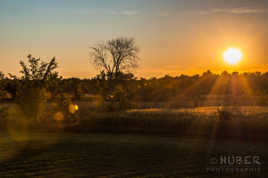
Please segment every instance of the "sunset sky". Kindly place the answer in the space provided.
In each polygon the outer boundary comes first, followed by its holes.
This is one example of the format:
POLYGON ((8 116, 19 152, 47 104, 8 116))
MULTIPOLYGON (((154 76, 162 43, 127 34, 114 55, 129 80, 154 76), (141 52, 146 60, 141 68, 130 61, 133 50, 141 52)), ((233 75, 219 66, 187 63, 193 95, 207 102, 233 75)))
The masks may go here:
POLYGON ((129 1, 123 0, 0 0, 0 72, 18 74, 19 69, 19 60, 25 59, 28 54, 47 60, 55 56, 58 60, 60 74, 66 77, 75 77, 86 78, 93 77, 97 73, 89 59, 89 47, 101 41, 123 36, 135 38, 140 50, 140 67, 133 72, 138 76, 150 77, 154 76, 159 77, 167 74, 172 75, 201 73, 209 69, 213 72, 219 73, 224 70, 235 71, 268 71, 268 0, 133 0, 129 1), (224 63, 221 55, 229 47, 237 47, 243 52, 243 60, 236 66, 231 67, 224 63))

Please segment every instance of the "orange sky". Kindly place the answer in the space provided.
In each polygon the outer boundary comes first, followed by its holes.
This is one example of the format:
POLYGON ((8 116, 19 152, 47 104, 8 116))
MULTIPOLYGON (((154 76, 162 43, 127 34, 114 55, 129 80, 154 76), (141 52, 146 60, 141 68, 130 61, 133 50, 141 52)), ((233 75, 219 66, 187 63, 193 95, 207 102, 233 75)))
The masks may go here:
POLYGON ((267 54, 268 32, 268 2, 264 0, 234 0, 227 4, 224 0, 213 1, 209 0, 169 0, 165 1, 157 0, 135 0, 128 2, 121 0, 114 0, 113 3, 102 0, 82 1, 67 1, 62 5, 62 1, 18 0, 12 2, 5 0, 0 2, 0 22, 1 30, 0 37, 1 41, 0 48, 0 70, 6 73, 18 74, 19 68, 19 60, 25 59, 28 54, 39 56, 45 60, 55 56, 59 60, 59 73, 65 77, 76 77, 85 78, 92 77, 98 73, 89 61, 89 47, 100 41, 122 36, 134 37, 140 49, 140 67, 133 72, 140 77, 159 77, 166 74, 173 75, 201 73, 209 69, 213 72, 219 73, 226 70, 231 72, 235 70, 242 72, 267 71, 268 62, 266 58, 267 54), (243 52, 244 58, 238 66, 232 67, 225 64, 222 59, 222 52, 230 46, 240 48, 243 52))

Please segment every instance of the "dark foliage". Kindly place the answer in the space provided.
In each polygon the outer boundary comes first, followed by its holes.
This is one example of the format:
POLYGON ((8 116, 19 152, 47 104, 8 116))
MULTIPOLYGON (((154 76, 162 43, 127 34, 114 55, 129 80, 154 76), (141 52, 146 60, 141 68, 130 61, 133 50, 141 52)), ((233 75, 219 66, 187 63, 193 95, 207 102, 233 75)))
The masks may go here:
MULTIPOLYGON (((137 79, 131 74, 127 74, 119 73, 118 80, 110 80, 106 79, 104 74, 91 79, 83 79, 83 80, 75 78, 65 79, 57 78, 57 80, 49 80, 54 82, 53 85, 49 85, 48 89, 52 92, 67 93, 71 95, 74 99, 79 100, 90 99, 85 96, 94 96, 98 95, 102 96, 104 101, 110 101, 114 103, 124 99, 128 101, 132 106, 137 105, 137 107, 145 103, 153 103, 157 106, 157 103, 166 103, 165 107, 177 108, 182 107, 191 107, 207 105, 267 105, 268 103, 267 97, 268 93, 268 73, 261 74, 259 73, 247 73, 239 74, 235 73, 231 74, 224 72, 220 75, 209 72, 206 72, 202 75, 189 76, 183 75, 175 77, 167 76, 160 78, 143 79, 145 78, 137 79), (205 102, 207 99, 208 103, 205 102)), ((18 80, 5 79, 5 86, 2 87, 14 97, 15 97, 19 86, 18 84, 18 80)), ((140 106, 143 107, 150 107, 149 105, 147 106, 140 106)))

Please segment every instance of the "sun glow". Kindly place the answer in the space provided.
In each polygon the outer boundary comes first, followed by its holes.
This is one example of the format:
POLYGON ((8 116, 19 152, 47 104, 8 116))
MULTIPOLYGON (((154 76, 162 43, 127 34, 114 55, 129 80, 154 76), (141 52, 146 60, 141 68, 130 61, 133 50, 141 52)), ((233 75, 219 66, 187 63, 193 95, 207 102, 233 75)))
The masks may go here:
POLYGON ((230 65, 236 65, 242 60, 243 56, 242 52, 239 49, 235 48, 228 48, 223 54, 223 58, 226 63, 230 65))

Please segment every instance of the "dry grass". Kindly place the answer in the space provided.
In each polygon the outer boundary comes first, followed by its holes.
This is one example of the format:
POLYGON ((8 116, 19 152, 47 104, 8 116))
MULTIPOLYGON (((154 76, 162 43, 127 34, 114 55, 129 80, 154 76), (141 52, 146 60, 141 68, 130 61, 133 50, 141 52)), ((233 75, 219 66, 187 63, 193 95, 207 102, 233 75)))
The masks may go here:
MULTIPOLYGON (((30 123, 24 130, 19 131, 17 127, 22 125, 19 118, 14 118, 5 132, 0 134, 0 177, 210 177, 214 176, 205 172, 206 163, 211 155, 228 154, 249 154, 260 155, 264 163, 268 158, 267 145, 265 141, 268 133, 268 116, 265 108, 258 107, 250 108, 229 107, 225 108, 198 108, 191 110, 175 110, 161 109, 133 110, 121 112, 98 112, 85 105, 81 106, 78 113, 79 125, 57 128, 55 122, 49 122, 53 125, 42 124, 37 126, 30 123), (39 129, 46 129, 66 132, 37 133, 32 130, 39 129)), ((261 173, 255 177, 268 177, 268 169, 264 166, 261 173)), ((252 177, 245 174, 239 175, 227 175, 224 177, 252 177)), ((2 107, 2 114, 13 109, 2 107)))
POLYGON ((213 114, 217 114, 218 110, 220 109, 224 109, 229 111, 233 111, 238 109, 242 114, 259 114, 268 113, 268 107, 264 106, 238 106, 240 107, 234 106, 209 106, 205 107, 188 108, 178 109, 165 109, 159 108, 141 109, 132 109, 127 112, 155 112, 153 113, 162 112, 184 112, 202 114, 210 115, 213 114))
MULTIPOLYGON (((268 109, 265 107, 226 107, 222 108, 218 107, 206 107, 190 109, 180 109, 176 110, 166 109, 151 109, 133 110, 117 112, 103 112, 97 111, 88 106, 84 103, 83 105, 79 104, 79 111, 75 116, 78 120, 76 124, 67 125, 61 122, 57 122, 51 118, 46 118, 45 122, 37 123, 30 123, 16 116, 8 119, 3 117, 0 119, 2 131, 6 125, 9 129, 19 129, 20 125, 24 125, 28 129, 56 131, 87 132, 123 133, 152 134, 173 134, 186 137, 203 137, 211 139, 218 138, 232 138, 246 140, 264 140, 268 134, 268 109)), ((6 109, 2 109, 0 116, 6 115, 6 109)))
MULTIPOLYGON (((267 143, 230 141, 211 141, 204 139, 182 139, 175 137, 127 135, 101 134, 67 134, 69 133, 57 134, 32 133, 21 135, 19 139, 17 134, 14 133, 10 134, 0 135, 0 165, 0 177, 214 177, 204 171, 208 160, 209 156, 217 154, 259 154, 263 160, 267 160, 268 156, 267 147, 267 143)), ((268 177, 267 169, 264 165, 260 175, 254 175, 257 177, 268 177)), ((238 175, 227 175, 222 177, 251 177, 245 174, 238 175)))

